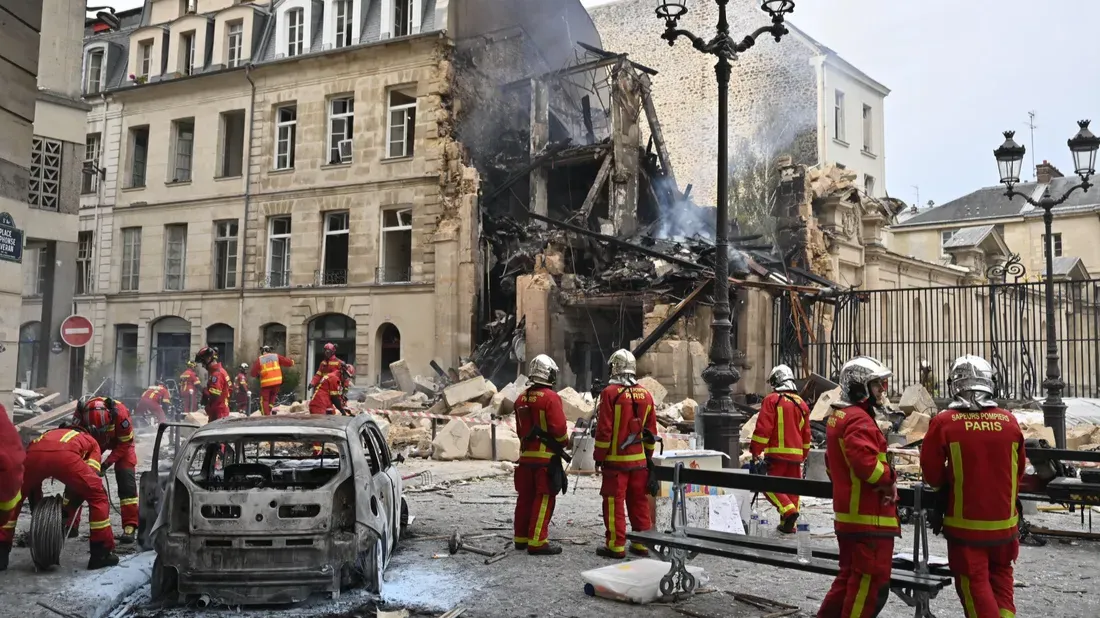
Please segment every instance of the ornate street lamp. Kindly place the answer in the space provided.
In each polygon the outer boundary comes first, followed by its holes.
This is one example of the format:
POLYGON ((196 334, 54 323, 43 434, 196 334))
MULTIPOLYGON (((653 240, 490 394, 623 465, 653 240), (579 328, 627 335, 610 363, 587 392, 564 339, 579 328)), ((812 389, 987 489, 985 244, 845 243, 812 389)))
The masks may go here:
POLYGON ((1077 190, 1088 191, 1092 184, 1089 179, 1094 175, 1097 152, 1100 148, 1100 139, 1089 130, 1089 120, 1078 121, 1079 132, 1067 142, 1074 159, 1075 171, 1081 179, 1080 183, 1070 187, 1057 200, 1052 196, 1048 186, 1039 200, 1035 200, 1028 194, 1017 192, 1013 187, 1020 182, 1019 175, 1026 148, 1013 141, 1014 131, 1004 132, 1005 142, 994 152, 1002 182, 1007 188, 1006 196, 1010 198, 1021 197, 1029 204, 1043 209, 1046 278, 1045 283, 1046 347, 1046 377, 1042 384, 1046 392, 1046 397, 1042 405, 1045 425, 1053 429, 1058 448, 1065 448, 1065 405, 1061 396, 1064 386, 1061 376, 1056 338, 1053 280, 1054 276, 1052 230, 1053 208, 1065 202, 1077 190))
POLYGON ((709 353, 710 365, 701 374, 708 387, 709 399, 701 416, 704 447, 729 454, 732 465, 737 466, 740 452, 739 432, 745 418, 734 410, 730 387, 741 377, 732 364, 733 351, 730 337, 732 326, 729 298, 728 189, 728 93, 732 62, 741 53, 753 47, 760 36, 768 33, 777 43, 789 32, 783 23, 786 15, 794 12, 794 0, 762 0, 759 7, 771 16, 771 24, 760 28, 739 41, 731 37, 727 17, 727 0, 715 0, 720 11, 715 36, 707 40, 677 26, 679 19, 688 13, 688 0, 657 0, 656 14, 665 24, 665 32, 660 36, 672 46, 680 37, 687 38, 696 50, 717 57, 715 68, 718 88, 718 202, 716 210, 713 319, 711 324, 712 336, 709 353))

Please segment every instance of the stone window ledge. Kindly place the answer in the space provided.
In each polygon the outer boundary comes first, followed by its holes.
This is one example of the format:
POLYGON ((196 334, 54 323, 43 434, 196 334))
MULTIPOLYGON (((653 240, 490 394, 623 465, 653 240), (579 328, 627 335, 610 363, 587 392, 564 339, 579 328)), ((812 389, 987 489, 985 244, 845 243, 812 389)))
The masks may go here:
POLYGON ((849 143, 839 138, 834 137, 833 142, 846 148, 847 148, 851 145, 849 143))
POLYGON ((415 154, 401 157, 385 158, 381 159, 381 164, 388 164, 406 162, 411 161, 415 158, 415 154))
POLYGON ((243 178, 243 175, 235 175, 231 176, 215 176, 214 179, 216 182, 234 180, 238 180, 243 178))
POLYGON ((287 168, 274 168, 268 171, 268 175, 280 175, 293 173, 295 170, 294 166, 287 168))
POLYGON ((133 186, 123 187, 120 191, 127 192, 132 192, 144 190, 147 187, 144 185, 140 186, 133 186))
POLYGON ((861 149, 861 154, 869 158, 873 159, 877 159, 878 157, 879 156, 871 151, 865 149, 861 149))
POLYGON ((165 184, 166 187, 170 187, 187 186, 191 185, 192 181, 190 179, 185 181, 166 181, 165 184))
POLYGON ((354 162, 349 162, 345 163, 334 163, 324 164, 319 167, 323 170, 338 169, 346 169, 351 167, 354 162))

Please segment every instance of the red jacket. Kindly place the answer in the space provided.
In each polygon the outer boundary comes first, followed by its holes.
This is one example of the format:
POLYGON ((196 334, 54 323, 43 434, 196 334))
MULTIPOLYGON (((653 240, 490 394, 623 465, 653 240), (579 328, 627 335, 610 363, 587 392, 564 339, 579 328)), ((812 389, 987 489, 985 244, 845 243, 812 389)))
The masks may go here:
POLYGON ((291 367, 295 364, 292 360, 276 353, 261 355, 253 364, 250 371, 251 377, 259 379, 261 388, 272 388, 281 386, 283 379, 281 367, 291 367))
POLYGON ((516 428, 521 441, 521 454, 519 464, 547 466, 554 453, 542 440, 531 434, 536 426, 565 448, 568 443, 567 425, 560 396, 549 387, 540 385, 533 385, 517 398, 515 404, 516 428))
POLYGON ((899 536, 900 529, 893 497, 896 478, 893 468, 886 463, 887 441, 870 413, 861 406, 857 405, 834 411, 827 420, 827 439, 826 462, 828 472, 833 484, 834 528, 837 534, 880 536, 899 536))
POLYGON ((196 372, 192 368, 187 368, 180 376, 180 392, 186 394, 194 393, 196 389, 201 383, 196 372))
MULTIPOLYGON (((15 473, 23 468, 25 457, 25 452, 18 432, 8 415, 3 405, 0 405, 0 474, 7 478, 15 478, 15 473)), ((0 510, 10 510, 15 504, 6 507, 3 503, 12 497, 0 495, 0 510)))
POLYGON ((235 395, 238 400, 247 400, 249 389, 248 376, 242 371, 235 376, 233 387, 234 387, 235 395))
MULTIPOLYGON (((112 451, 103 464, 107 468, 121 461, 124 467, 136 467, 136 454, 134 442, 134 430, 129 411, 121 401, 114 400, 116 414, 113 425, 109 428, 105 436, 99 446, 102 451, 112 451)), ((90 404, 97 399, 107 401, 103 396, 91 399, 86 405, 90 404)))
POLYGON ((309 384, 315 388, 320 384, 321 380, 330 373, 341 368, 346 363, 335 356, 331 357, 333 358, 322 360, 318 367, 317 371, 309 384))
POLYGON ((158 385, 149 387, 143 394, 141 399, 148 404, 154 404, 158 406, 168 405, 171 401, 170 394, 166 387, 158 385))
POLYGON ((96 439, 90 434, 84 431, 67 427, 50 430, 36 438, 28 447, 28 452, 72 452, 77 454, 97 472, 101 469, 101 449, 96 439))
POLYGON ((1025 469, 1024 437, 1014 416, 1003 409, 990 408, 977 412, 962 410, 945 410, 931 420, 921 451, 921 465, 924 481, 934 489, 948 488, 948 507, 943 524, 945 537, 962 543, 995 544, 1010 542, 1018 536, 1016 501, 1019 484, 1025 469))
POLYGON ((652 451, 656 444, 643 443, 642 429, 648 429, 653 435, 657 434, 655 407, 652 397, 644 387, 611 384, 600 393, 600 403, 595 438, 594 459, 606 468, 623 469, 637 469, 646 467, 646 451, 652 451), (622 447, 629 440, 629 445, 622 447))
POLYGON ((314 392, 309 404, 309 410, 311 414, 330 414, 334 407, 343 411, 343 383, 339 373, 334 372, 328 374, 321 382, 314 392))
POLYGON ((797 394, 773 392, 764 398, 757 418, 757 422, 750 446, 752 457, 758 457, 762 454, 768 458, 799 463, 803 462, 811 447, 811 430, 809 420, 810 411, 807 405, 797 394))
POLYGON ((228 374, 220 363, 212 363, 208 369, 209 377, 205 390, 206 400, 205 411, 210 421, 218 420, 227 416, 229 412, 228 404, 231 388, 230 380, 228 374))

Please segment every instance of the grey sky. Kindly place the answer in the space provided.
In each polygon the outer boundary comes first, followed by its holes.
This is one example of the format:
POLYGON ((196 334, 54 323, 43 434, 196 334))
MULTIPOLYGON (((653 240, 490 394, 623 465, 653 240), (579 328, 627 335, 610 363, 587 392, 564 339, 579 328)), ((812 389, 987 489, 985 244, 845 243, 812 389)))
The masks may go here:
MULTIPOLYGON (((938 205, 998 180, 991 152, 1002 140, 1000 132, 1012 128, 1030 152, 1024 168, 1030 178, 1031 144, 1026 125, 1028 110, 1036 111, 1035 160, 1047 159, 1068 174, 1072 165, 1065 141, 1076 132, 1075 120, 1093 117, 1100 128, 1100 87, 1091 68, 1096 62, 1095 30, 1100 22, 1100 0, 798 0, 793 21, 810 35, 892 89, 885 112, 886 131, 887 189, 892 196, 914 203, 918 185, 922 204, 933 199, 938 205)), ((120 9, 141 5, 141 0, 117 0, 112 4, 120 9)), ((659 25, 654 17, 653 44, 659 44, 659 25)), ((607 0, 581 0, 586 5, 602 4, 607 0)), ((689 9, 693 3, 712 0, 688 0, 689 9)))

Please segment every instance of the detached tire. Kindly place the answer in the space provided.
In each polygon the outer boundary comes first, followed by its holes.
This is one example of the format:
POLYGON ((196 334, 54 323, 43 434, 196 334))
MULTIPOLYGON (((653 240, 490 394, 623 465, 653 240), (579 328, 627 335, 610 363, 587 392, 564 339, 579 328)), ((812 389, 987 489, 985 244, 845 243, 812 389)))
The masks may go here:
POLYGON ((158 555, 154 563, 151 578, 151 597, 152 601, 164 604, 173 604, 177 602, 178 598, 178 571, 172 567, 166 567, 163 563, 162 558, 158 555))

